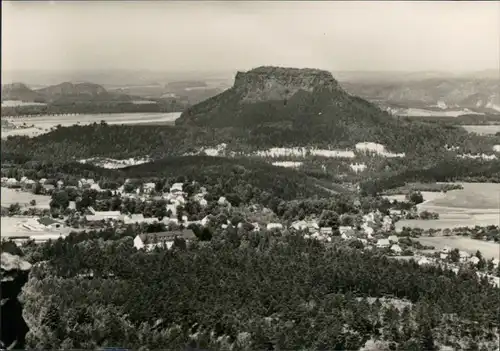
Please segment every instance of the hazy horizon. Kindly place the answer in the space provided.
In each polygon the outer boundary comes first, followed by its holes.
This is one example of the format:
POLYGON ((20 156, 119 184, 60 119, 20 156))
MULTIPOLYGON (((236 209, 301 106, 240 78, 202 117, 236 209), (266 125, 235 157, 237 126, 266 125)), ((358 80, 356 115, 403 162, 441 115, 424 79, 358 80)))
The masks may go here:
POLYGON ((2 1, 2 72, 41 70, 51 71, 122 70, 161 72, 231 71, 245 70, 264 65, 319 68, 332 71, 455 72, 468 72, 500 69, 500 2, 242 2, 18 2, 2 1))

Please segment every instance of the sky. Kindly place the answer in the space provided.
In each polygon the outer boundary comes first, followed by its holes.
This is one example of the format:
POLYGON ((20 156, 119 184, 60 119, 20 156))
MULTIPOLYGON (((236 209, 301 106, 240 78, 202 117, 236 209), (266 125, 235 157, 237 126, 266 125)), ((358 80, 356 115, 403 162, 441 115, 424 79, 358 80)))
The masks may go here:
POLYGON ((2 1, 2 70, 96 70, 119 69, 173 71, 245 70, 264 65, 319 68, 337 71, 452 71, 456 72, 500 69, 500 1, 444 2, 394 2, 288 1, 214 2, 209 1, 115 2, 68 2, 58 1, 16 2, 2 1))

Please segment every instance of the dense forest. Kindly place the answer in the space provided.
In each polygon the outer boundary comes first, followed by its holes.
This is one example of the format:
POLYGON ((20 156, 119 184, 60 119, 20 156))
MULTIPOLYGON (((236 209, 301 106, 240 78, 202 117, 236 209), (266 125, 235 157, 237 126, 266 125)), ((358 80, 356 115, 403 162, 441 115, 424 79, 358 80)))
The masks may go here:
MULTIPOLYGON (((192 173, 204 174, 212 161, 215 165, 221 162, 242 162, 251 153, 268 147, 300 145, 316 147, 329 147, 319 142, 308 144, 299 132, 291 131, 286 138, 282 138, 286 133, 279 129, 265 130, 247 130, 231 128, 219 129, 192 127, 109 125, 104 123, 90 125, 66 127, 60 127, 53 131, 34 138, 15 136, 1 141, 3 163, 2 168, 6 173, 8 168, 33 169, 33 164, 38 165, 37 172, 43 167, 48 173, 53 173, 47 165, 53 162, 72 171, 79 172, 71 162, 92 157, 106 157, 120 159, 148 156, 155 160, 199 152, 200 148, 213 147, 223 143, 227 144, 227 153, 235 151, 238 161, 223 161, 219 159, 205 158, 202 165, 192 173), (290 142, 297 136, 295 145, 290 142)), ((362 182, 371 188, 370 192, 396 187, 410 181, 432 182, 439 181, 500 181, 500 165, 499 160, 457 159, 457 152, 444 150, 444 145, 450 145, 457 136, 463 141, 462 150, 469 148, 470 151, 492 150, 492 145, 500 143, 499 136, 481 137, 451 130, 448 134, 443 134, 436 140, 427 143, 421 135, 413 140, 413 146, 421 151, 410 150, 404 158, 398 159, 358 155, 359 161, 367 163, 370 180, 366 182, 366 174, 356 174, 350 171, 349 165, 353 160, 331 159, 323 157, 310 157, 305 161, 307 165, 301 169, 310 176, 327 180, 324 184, 344 182, 362 182)), ((133 169, 124 172, 135 172, 141 177, 155 173, 162 172, 164 168, 161 161, 137 168, 140 172, 133 169)), ((354 143, 342 145, 353 149, 354 143)), ((170 164, 170 169, 174 170, 178 167, 170 164)), ((200 159, 185 159, 198 162, 200 159)), ((425 133, 424 129, 416 134, 425 133)), ((273 159, 266 158, 267 163, 273 159)), ((273 172, 278 168, 272 168, 273 172)))
POLYGON ((22 297, 25 302, 24 316, 30 329, 26 339, 28 349, 95 349, 101 347, 121 347, 140 350, 193 348, 198 349, 269 350, 274 349, 357 350, 369 340, 385 341, 377 350, 436 350, 443 345, 466 350, 491 350, 499 344, 495 331, 498 326, 499 291, 466 269, 457 274, 435 267, 419 267, 416 263, 392 260, 376 252, 365 252, 336 244, 328 246, 297 236, 266 232, 239 234, 225 231, 214 236, 210 242, 186 243, 178 240, 172 250, 136 251, 132 244, 133 231, 118 232, 109 229, 101 233, 75 233, 64 239, 39 245, 27 244, 22 249, 28 261, 35 264, 22 297))
POLYGON ((476 114, 466 114, 451 118, 449 117, 429 117, 425 116, 419 117, 404 117, 405 120, 410 121, 415 121, 419 120, 431 123, 435 123, 451 125, 495 125, 500 124, 500 114, 488 114, 484 115, 476 114))
MULTIPOLYGON (((155 162, 113 170, 105 169, 87 164, 58 162, 30 161, 25 160, 10 165, 3 163, 2 168, 2 176, 20 178, 24 176, 34 179, 46 178, 50 184, 62 179, 66 185, 77 185, 80 178, 91 178, 102 184, 113 182, 122 185, 126 179, 134 179, 142 183, 150 181, 157 182, 183 182, 187 180, 195 181, 211 189, 212 196, 224 196, 246 202, 254 202, 268 205, 271 201, 307 198, 316 196, 321 197, 331 196, 332 192, 345 191, 341 186, 333 183, 328 184, 297 170, 275 167, 262 161, 240 158, 235 159, 218 157, 198 156, 185 156, 181 157, 171 157, 155 162)), ((8 155, 9 158, 20 160, 14 155, 8 155)))

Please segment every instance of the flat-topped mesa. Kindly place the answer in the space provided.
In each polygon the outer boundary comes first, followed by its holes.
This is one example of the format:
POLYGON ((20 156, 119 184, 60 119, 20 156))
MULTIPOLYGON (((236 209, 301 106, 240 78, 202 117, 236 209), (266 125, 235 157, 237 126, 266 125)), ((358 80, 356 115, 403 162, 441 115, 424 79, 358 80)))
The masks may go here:
POLYGON ((243 93, 243 102, 252 102, 270 100, 281 100, 288 99, 300 90, 311 92, 315 89, 320 88, 325 88, 332 91, 340 89, 338 82, 333 77, 330 72, 322 70, 305 68, 306 69, 289 68, 266 66, 262 66, 246 72, 237 72, 233 88, 234 89, 243 93))

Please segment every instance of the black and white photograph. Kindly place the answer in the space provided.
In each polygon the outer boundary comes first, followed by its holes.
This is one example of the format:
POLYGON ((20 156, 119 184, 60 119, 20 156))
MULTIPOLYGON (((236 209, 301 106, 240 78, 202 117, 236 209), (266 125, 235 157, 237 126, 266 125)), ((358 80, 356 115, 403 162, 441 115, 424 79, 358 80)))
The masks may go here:
POLYGON ((277 351, 500 351, 500 1, 1 1, 1 321, 0 350, 277 351))

